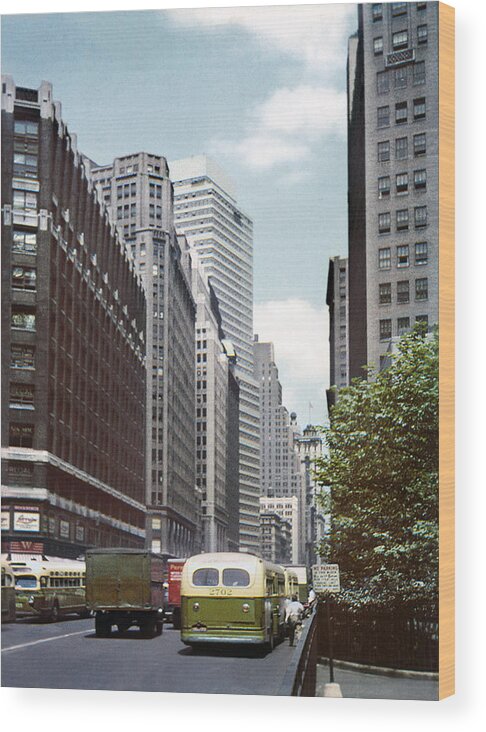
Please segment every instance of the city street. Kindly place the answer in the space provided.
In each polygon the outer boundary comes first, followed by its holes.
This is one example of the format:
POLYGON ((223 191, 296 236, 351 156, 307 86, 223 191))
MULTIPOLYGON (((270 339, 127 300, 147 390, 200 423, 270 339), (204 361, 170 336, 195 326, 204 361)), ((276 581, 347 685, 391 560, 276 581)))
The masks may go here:
POLYGON ((268 695, 277 694, 287 667, 297 649, 285 643, 278 645, 272 653, 259 653, 251 649, 232 649, 199 651, 195 652, 180 642, 180 632, 166 624, 162 636, 151 639, 141 639, 138 629, 134 628, 121 637, 115 632, 111 638, 96 638, 94 632, 94 618, 86 620, 70 619, 54 624, 46 624, 24 620, 2 626, 2 686, 22 687, 89 689, 268 695))

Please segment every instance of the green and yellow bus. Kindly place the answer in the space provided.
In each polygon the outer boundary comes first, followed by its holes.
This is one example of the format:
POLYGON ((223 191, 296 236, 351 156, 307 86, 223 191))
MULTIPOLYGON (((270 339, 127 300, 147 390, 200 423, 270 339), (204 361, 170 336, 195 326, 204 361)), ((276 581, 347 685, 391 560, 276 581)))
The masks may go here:
POLYGON ((188 558, 183 568, 181 582, 181 641, 187 645, 196 646, 215 643, 260 645, 272 649, 276 641, 284 639, 285 623, 286 577, 284 568, 250 554, 238 553, 205 553, 188 558))
POLYGON ((89 613, 86 603, 85 580, 85 563, 77 560, 54 561, 33 561, 29 563, 11 563, 15 577, 16 611, 18 616, 36 616, 55 622, 62 616, 75 613, 83 617, 89 617, 89 613))
POLYGON ((298 595, 299 601, 303 604, 307 603, 308 597, 308 574, 307 567, 303 565, 286 565, 286 570, 293 573, 297 578, 297 586, 294 593, 298 595))
POLYGON ((1 560, 1 622, 14 622, 16 618, 15 582, 15 576, 8 562, 1 560))
POLYGON ((291 599, 293 595, 299 596, 299 586, 298 577, 296 573, 293 569, 289 567, 285 567, 286 589, 286 594, 287 598, 291 599))

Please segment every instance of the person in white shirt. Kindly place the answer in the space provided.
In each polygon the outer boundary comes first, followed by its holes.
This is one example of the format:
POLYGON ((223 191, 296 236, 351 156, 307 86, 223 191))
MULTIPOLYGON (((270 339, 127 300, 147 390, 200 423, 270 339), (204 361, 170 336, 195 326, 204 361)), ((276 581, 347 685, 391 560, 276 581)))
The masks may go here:
POLYGON ((298 600, 297 595, 293 595, 291 602, 289 602, 285 610, 285 619, 288 627, 289 641, 289 645, 293 647, 294 643, 295 633, 297 625, 301 624, 302 617, 304 609, 303 605, 298 600))

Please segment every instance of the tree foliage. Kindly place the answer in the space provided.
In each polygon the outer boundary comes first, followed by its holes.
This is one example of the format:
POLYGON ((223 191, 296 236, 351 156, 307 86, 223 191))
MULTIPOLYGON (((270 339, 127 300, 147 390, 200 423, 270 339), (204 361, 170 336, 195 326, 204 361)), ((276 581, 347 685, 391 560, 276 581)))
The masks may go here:
POLYGON ((330 452, 316 465, 316 476, 319 483, 330 488, 332 525, 328 542, 320 547, 327 559, 340 564, 343 592, 341 599, 354 606, 372 605, 402 607, 406 605, 426 606, 431 610, 436 609, 438 581, 438 335, 428 336, 419 328, 400 339, 397 352, 388 368, 366 380, 354 380, 351 386, 340 390, 338 400, 331 412, 331 426, 324 432, 330 452))

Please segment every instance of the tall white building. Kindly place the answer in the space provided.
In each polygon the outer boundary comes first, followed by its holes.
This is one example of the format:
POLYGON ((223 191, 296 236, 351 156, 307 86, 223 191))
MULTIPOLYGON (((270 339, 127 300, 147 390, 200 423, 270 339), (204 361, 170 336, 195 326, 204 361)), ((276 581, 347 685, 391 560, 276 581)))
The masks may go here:
POLYGON ((259 497, 260 493, 259 414, 259 390, 253 374, 253 222, 242 212, 237 203, 233 183, 215 162, 203 155, 170 162, 170 176, 174 184, 174 203, 175 225, 178 232, 186 236, 191 248, 196 250, 218 300, 224 334, 234 345, 237 358, 236 373, 240 388, 240 428, 239 473, 240 505, 240 548, 259 553, 259 497))

